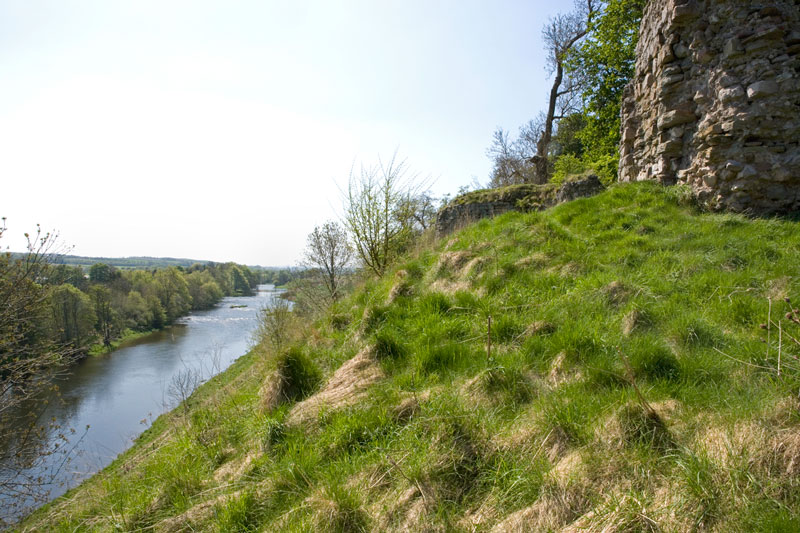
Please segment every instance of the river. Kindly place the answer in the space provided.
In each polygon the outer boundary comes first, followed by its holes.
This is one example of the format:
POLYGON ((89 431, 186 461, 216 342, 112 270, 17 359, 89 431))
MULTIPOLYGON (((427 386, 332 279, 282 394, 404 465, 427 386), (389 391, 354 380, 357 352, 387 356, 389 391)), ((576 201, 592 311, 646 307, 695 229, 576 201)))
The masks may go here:
MULTIPOLYGON (((179 402, 186 386, 197 386, 198 376, 205 380, 224 370, 236 359, 247 352, 251 344, 251 335, 256 325, 258 311, 269 304, 281 292, 268 285, 262 285, 253 297, 226 297, 212 310, 194 312, 178 321, 171 327, 136 340, 106 355, 86 358, 72 368, 69 374, 57 380, 59 393, 52 395, 41 419, 52 425, 34 445, 27 447, 33 454, 58 445, 59 450, 69 450, 67 462, 63 452, 39 457, 32 466, 19 473, 20 478, 54 477, 53 482, 40 487, 39 493, 43 500, 53 499, 105 467, 154 421, 156 417, 173 407, 179 402)), ((29 499, 18 496, 16 504, 34 505, 29 499)), ((0 441, 0 447, 9 445, 0 441)))

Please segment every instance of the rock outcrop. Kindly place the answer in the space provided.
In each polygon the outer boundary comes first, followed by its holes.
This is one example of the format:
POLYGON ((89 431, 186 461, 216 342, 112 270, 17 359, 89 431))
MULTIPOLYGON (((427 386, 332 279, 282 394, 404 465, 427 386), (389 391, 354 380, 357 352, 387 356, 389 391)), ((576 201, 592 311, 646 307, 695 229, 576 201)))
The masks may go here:
POLYGON ((537 185, 531 184, 514 185, 500 188, 474 191, 458 197, 438 212, 436 222, 436 231, 439 236, 445 235, 461 227, 480 219, 494 217, 510 211, 528 211, 544 209, 554 205, 581 197, 591 196, 602 191, 604 187, 597 176, 591 175, 584 179, 568 181, 560 185, 552 184, 537 185))
POLYGON ((800 18, 800 2, 789 0, 757 1, 685 0, 650 0, 645 10, 637 46, 635 75, 623 97, 619 181, 656 180, 665 184, 688 183, 701 201, 710 207, 757 213, 783 213, 800 210, 800 18))

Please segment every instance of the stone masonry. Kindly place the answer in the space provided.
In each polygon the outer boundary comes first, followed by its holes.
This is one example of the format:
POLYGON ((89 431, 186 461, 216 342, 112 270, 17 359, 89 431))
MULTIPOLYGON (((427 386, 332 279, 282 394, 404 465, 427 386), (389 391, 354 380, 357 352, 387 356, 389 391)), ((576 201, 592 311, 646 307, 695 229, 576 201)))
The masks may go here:
POLYGON ((644 12, 636 54, 635 74, 623 96, 619 181, 657 180, 664 184, 687 183, 703 203, 713 208, 764 214, 800 211, 800 15, 800 0, 749 1, 741 0, 650 0, 644 12))

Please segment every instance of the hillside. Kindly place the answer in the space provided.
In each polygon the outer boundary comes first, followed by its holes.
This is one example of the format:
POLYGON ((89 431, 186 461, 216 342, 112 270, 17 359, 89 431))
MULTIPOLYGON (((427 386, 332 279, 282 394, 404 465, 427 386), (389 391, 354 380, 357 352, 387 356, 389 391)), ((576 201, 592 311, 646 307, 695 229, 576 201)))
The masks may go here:
POLYGON ((800 527, 800 319, 789 302, 800 301, 800 232, 795 221, 698 212, 681 190, 647 183, 613 186, 604 193, 531 214, 510 213, 472 225, 415 254, 382 279, 367 282, 319 322, 304 329, 293 347, 276 352, 263 343, 197 392, 187 405, 159 418, 134 447, 96 477, 33 515, 20 530, 289 531, 797 531, 800 527), (486 354, 489 316, 491 320, 491 355, 486 354))

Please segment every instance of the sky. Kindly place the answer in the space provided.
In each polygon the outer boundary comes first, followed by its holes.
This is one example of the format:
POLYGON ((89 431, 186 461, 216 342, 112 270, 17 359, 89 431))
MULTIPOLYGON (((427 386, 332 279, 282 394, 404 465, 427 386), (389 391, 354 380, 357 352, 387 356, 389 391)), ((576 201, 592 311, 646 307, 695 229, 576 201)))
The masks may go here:
POLYGON ((413 174, 429 182, 434 195, 454 194, 461 187, 488 181, 491 164, 485 153, 497 126, 513 132, 544 109, 550 84, 542 54, 541 29, 550 17, 571 7, 569 2, 490 0, 169 1, 165 0, 0 0, 0 215, 8 218, 1 248, 24 249, 23 233, 34 231, 37 224, 59 233, 58 242, 79 256, 165 256, 279 266, 296 265, 312 228, 342 214, 342 194, 352 168, 387 160, 396 152, 413 174))

